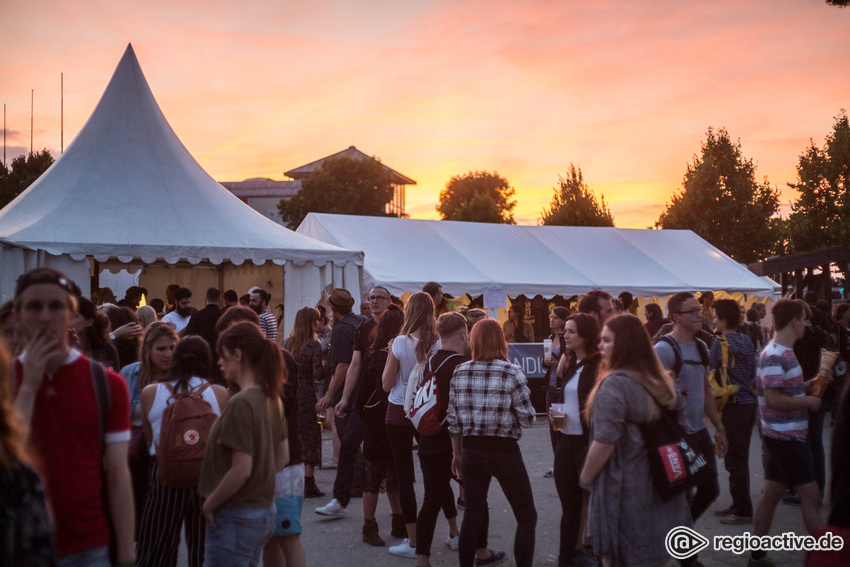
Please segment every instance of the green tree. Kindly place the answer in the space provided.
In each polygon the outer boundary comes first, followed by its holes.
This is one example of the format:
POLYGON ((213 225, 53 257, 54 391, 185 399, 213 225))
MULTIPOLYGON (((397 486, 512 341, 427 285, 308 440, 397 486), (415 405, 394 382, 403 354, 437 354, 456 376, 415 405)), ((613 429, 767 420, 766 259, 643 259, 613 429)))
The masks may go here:
POLYGON ((329 157, 310 176, 303 180, 301 190, 288 200, 281 200, 278 206, 281 217, 288 227, 296 229, 309 212, 346 214, 372 216, 386 216, 385 207, 392 199, 394 190, 389 172, 377 159, 360 159, 347 156, 329 157))
POLYGON ((31 153, 14 158, 9 169, 5 164, 0 163, 0 208, 4 207, 13 200, 32 184, 43 173, 55 162, 48 149, 44 149, 39 152, 31 153))
POLYGON ((799 252, 838 245, 846 245, 850 239, 850 175, 850 126, 846 112, 842 110, 835 119, 832 132, 828 135, 821 149, 812 142, 800 157, 797 168, 798 183, 788 184, 800 193, 792 206, 792 212, 788 219, 789 247, 791 252, 799 252))
POLYGON ((461 176, 453 176, 440 194, 437 209, 443 220, 512 224, 515 224, 512 212, 516 205, 516 201, 511 199, 515 194, 515 190, 509 184, 507 180, 496 172, 492 173, 475 171, 461 176))
POLYGON ((554 189, 554 194, 548 210, 544 208, 539 223, 543 225, 556 226, 595 226, 614 227, 614 220, 602 194, 600 203, 584 181, 581 170, 571 163, 565 178, 559 175, 558 187, 554 189))
POLYGON ((691 230, 739 262, 750 263, 774 252, 777 246, 778 235, 771 217, 778 212, 779 190, 771 187, 766 178, 763 183, 756 182, 754 161, 743 156, 740 141, 733 144, 725 128, 716 133, 710 127, 700 156, 695 155, 684 176, 682 191, 674 195, 654 226, 658 228, 691 230))

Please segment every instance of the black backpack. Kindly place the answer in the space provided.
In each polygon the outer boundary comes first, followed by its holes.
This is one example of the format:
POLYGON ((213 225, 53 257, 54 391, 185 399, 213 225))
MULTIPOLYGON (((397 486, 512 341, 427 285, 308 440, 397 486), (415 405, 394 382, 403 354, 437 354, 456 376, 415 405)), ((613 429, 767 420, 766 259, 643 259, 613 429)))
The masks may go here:
MULTIPOLYGON (((673 350, 675 358, 673 366, 670 370, 674 373, 674 378, 677 377, 682 368, 683 362, 682 352, 677 341, 668 335, 664 335, 659 338, 659 340, 670 344, 673 350)), ((694 342, 695 342, 701 358, 702 362, 705 367, 709 367, 709 351, 705 342, 698 338, 694 337, 694 342)))

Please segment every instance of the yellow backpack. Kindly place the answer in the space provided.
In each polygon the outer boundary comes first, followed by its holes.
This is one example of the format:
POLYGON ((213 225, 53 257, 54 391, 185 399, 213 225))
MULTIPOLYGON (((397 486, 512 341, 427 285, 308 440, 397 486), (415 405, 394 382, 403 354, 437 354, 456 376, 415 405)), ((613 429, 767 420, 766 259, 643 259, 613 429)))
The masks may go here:
POLYGON ((739 386, 728 382, 728 369, 733 368, 735 363, 733 354, 731 353, 728 341, 723 335, 717 335, 716 340, 720 341, 721 353, 721 359, 720 366, 709 371, 709 382, 718 412, 722 417, 722 412, 726 404, 730 397, 734 398, 735 394, 739 392, 739 386))

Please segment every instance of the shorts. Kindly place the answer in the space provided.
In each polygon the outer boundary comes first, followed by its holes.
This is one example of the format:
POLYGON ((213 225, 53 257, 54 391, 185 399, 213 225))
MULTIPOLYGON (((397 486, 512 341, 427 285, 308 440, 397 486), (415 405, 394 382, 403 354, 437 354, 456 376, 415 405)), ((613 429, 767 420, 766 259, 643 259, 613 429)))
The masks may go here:
POLYGON ((763 440, 764 447, 763 462, 765 480, 784 483, 786 486, 793 487, 804 485, 815 481, 815 475, 812 452, 807 442, 800 440, 779 440, 764 435, 763 440))
POLYGON ((304 463, 286 467, 275 475, 275 501, 276 517, 273 537, 278 537, 302 534, 301 517, 304 498, 304 474, 305 470, 304 463))

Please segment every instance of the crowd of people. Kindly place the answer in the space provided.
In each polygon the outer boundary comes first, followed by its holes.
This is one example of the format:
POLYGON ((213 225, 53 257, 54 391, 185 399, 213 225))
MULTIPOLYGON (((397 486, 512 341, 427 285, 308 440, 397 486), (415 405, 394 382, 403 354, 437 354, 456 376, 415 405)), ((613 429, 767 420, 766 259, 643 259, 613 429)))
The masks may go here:
MULTIPOLYGON (((428 567, 441 510, 449 527, 445 545, 458 553, 460 567, 497 565, 508 553, 488 547, 490 480, 497 479, 517 522, 512 557, 519 567, 533 565, 538 515, 519 440, 536 419, 527 377, 508 357, 508 343, 535 340, 522 303, 514 303, 503 325, 479 308, 450 309, 439 283, 430 282, 403 304, 382 285, 371 288, 360 314, 349 291, 335 288, 323 304, 299 309, 292 329, 284 330, 269 308, 269 293, 257 286, 242 296, 210 287, 201 309, 193 309, 190 289, 169 285, 165 299, 139 306, 148 290, 132 287, 120 303, 106 289, 87 299, 72 280, 50 268, 38 268, 19 277, 14 300, 0 308, 0 508, 3 514, 0 565, 174 566, 183 529, 190 565, 306 565, 301 524, 304 499, 326 496, 314 473, 322 465, 322 426, 332 430, 336 471, 330 501, 314 510, 325 517, 347 517, 353 496, 362 495, 364 544, 386 547, 375 513, 383 491, 392 511, 390 553, 428 567), (417 504, 413 453, 418 454, 423 489, 417 504)), ((670 528, 693 525, 721 494, 717 459, 724 460, 732 502, 714 513, 723 524, 751 525, 754 535, 768 535, 778 502, 799 503, 807 532, 850 535, 850 462, 844 361, 850 361, 850 304, 819 305, 816 294, 774 302, 770 330, 763 323, 767 310, 758 301, 747 311, 734 300, 681 292, 668 298, 666 319, 658 304, 646 304, 642 323, 631 295, 595 290, 551 309, 543 362, 553 467, 544 476, 553 477, 561 508, 558 565, 663 565, 671 559, 664 540, 670 528), (690 489, 664 494, 651 465, 648 431, 667 415, 704 467, 690 489), (761 434, 765 484, 755 507, 751 499, 749 453, 755 427, 761 434), (827 487, 823 424, 830 409, 834 420, 831 485, 827 487), (828 487, 833 510, 824 525, 819 511, 828 487), (835 352, 838 362, 823 363, 823 350, 835 352)), ((753 549, 747 560, 751 567, 774 565, 766 551, 753 549)), ((828 564, 835 556, 811 553, 810 565, 828 564)), ((679 561, 687 567, 701 565, 697 555, 679 561)))

